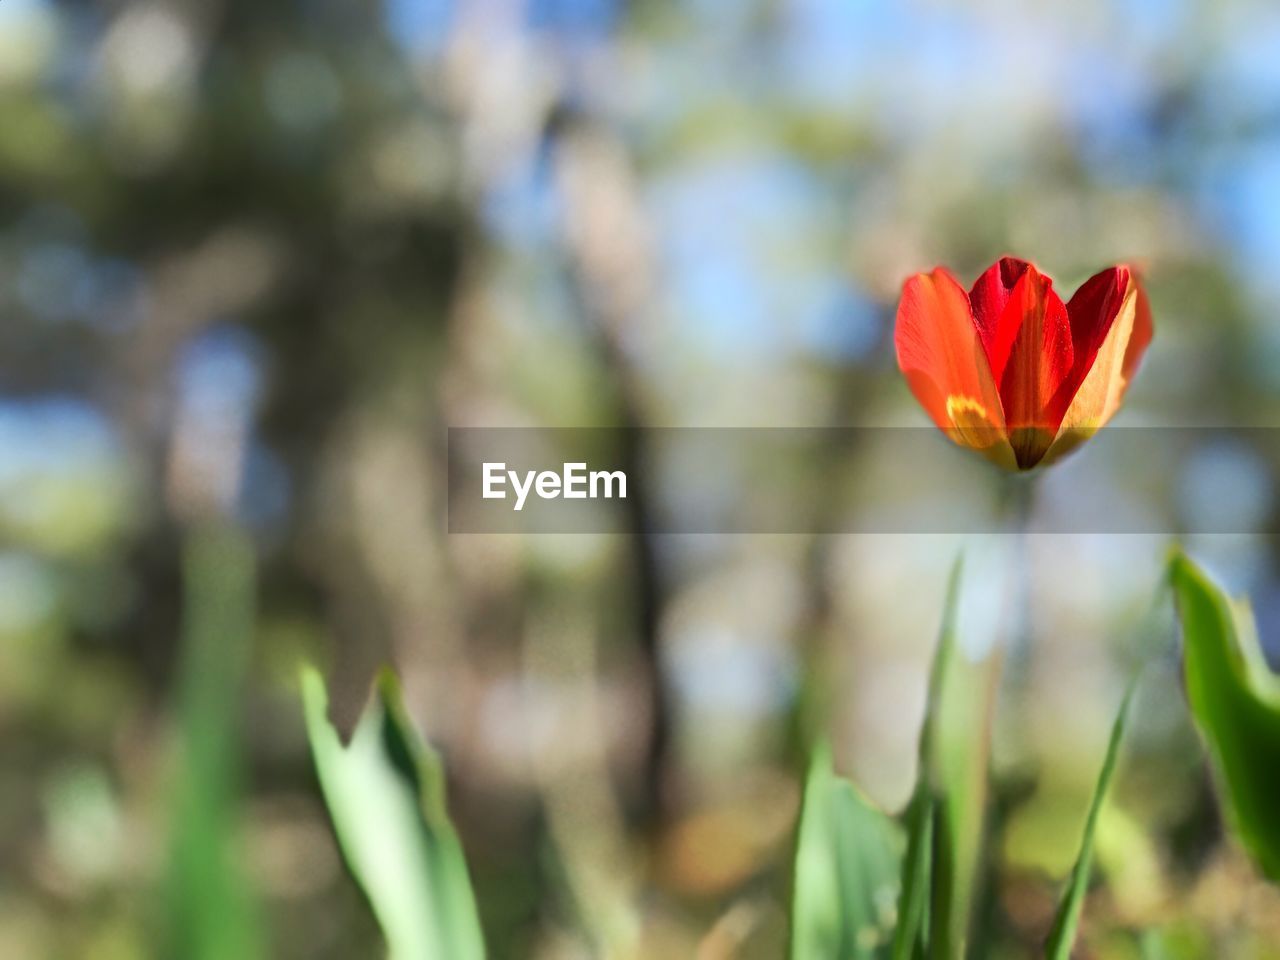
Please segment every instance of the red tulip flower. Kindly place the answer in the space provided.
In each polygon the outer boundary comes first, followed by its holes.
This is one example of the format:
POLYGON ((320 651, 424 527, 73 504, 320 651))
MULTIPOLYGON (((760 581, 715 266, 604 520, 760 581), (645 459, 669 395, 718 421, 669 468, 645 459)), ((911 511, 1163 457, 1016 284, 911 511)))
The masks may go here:
POLYGON ((1134 270, 1123 264, 1106 269, 1086 281, 1064 306, 1049 278, 1028 262, 1006 256, 989 268, 967 293, 945 267, 907 279, 897 314, 895 340, 898 362, 914 395, 937 425, 956 443, 974 449, 1008 469, 1027 470, 1053 461, 1090 437, 1113 416, 1153 334, 1149 304, 1134 270))

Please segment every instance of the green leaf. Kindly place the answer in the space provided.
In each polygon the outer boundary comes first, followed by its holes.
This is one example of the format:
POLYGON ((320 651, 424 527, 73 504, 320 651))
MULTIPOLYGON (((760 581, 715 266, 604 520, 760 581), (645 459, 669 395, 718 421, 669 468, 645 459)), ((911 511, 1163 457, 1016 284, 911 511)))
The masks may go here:
POLYGON ((1117 763, 1120 747, 1137 681, 1136 676, 1127 690, 1112 728, 1101 771, 1094 790, 1086 820, 1076 861, 1070 876, 1046 945, 1046 957, 1050 960, 1069 960, 1074 943, 1091 872, 1096 827, 1117 763))
POLYGON ((1184 678, 1193 717, 1208 746, 1220 787, 1225 795, 1233 828, 1262 871, 1272 880, 1280 882, 1280 740, 1280 680, 1268 668, 1262 656, 1251 610, 1246 601, 1234 601, 1185 556, 1177 553, 1170 563, 1170 574, 1176 596, 1184 640, 1184 678))
POLYGON ((240 841, 242 741, 238 721, 246 664, 254 630, 254 557, 245 536, 230 528, 212 526, 192 532, 184 548, 184 618, 177 702, 179 758, 173 803, 171 858, 165 894, 169 908, 168 953, 193 960, 225 960, 230 957, 250 959, 263 956, 259 906, 241 868, 245 858, 240 841))
POLYGON ((939 699, 934 712, 933 762, 937 779, 935 809, 930 926, 930 956, 942 958, 961 957, 966 951, 986 828, 992 695, 995 663, 991 658, 979 664, 954 656, 940 685, 939 699))
POLYGON ((928 914, 928 898, 931 873, 935 806, 930 791, 918 785, 905 813, 908 836, 906 855, 904 859, 898 910, 898 922, 892 946, 892 960, 910 960, 923 952, 927 940, 928 914))
POLYGON ((901 830, 892 818, 872 805, 850 782, 834 775, 829 748, 822 744, 815 750, 807 776, 796 853, 790 954, 793 960, 870 960, 882 954, 892 934, 901 857, 901 830))
POLYGON ((389 671, 382 674, 376 696, 360 719, 349 746, 344 747, 327 717, 327 695, 320 673, 307 667, 301 677, 307 728, 321 784, 341 848, 353 874, 365 892, 384 933, 392 960, 482 960, 484 949, 478 915, 461 844, 446 811, 444 774, 439 757, 416 734, 404 709, 397 681, 389 671))
POLYGON ((899 960, 920 956, 949 958, 963 956, 974 895, 974 881, 981 853, 986 799, 990 684, 986 677, 991 665, 972 665, 956 655, 957 623, 963 564, 957 559, 949 579, 938 645, 931 668, 925 714, 920 735, 917 785, 904 814, 908 838, 892 957, 899 960))

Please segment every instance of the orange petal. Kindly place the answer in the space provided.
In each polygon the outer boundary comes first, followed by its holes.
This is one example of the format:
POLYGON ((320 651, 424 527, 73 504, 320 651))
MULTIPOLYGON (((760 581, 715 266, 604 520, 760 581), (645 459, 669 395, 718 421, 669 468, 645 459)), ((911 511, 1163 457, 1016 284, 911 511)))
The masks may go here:
POLYGON ((1072 373, 1074 351, 1067 309, 1052 287, 1052 282, 1032 265, 1027 265, 1009 295, 997 327, 996 347, 1015 331, 999 380, 999 390, 1011 444, 1020 467, 1029 468, 1037 464, 1052 443, 1070 401, 1070 395, 1062 389, 1072 373))
POLYGON ((895 340, 898 362, 913 393, 935 423, 956 443, 979 450, 991 460, 1009 468, 1016 466, 1007 437, 999 394, 963 288, 947 270, 939 268, 928 274, 918 274, 907 280, 897 314, 895 340))
POLYGON ((1127 267, 1118 267, 1118 278, 1126 281, 1118 310, 1106 329, 1106 333, 1079 388, 1076 392, 1064 416, 1056 438, 1043 460, 1046 464, 1058 459, 1088 439, 1107 422, 1120 406, 1125 391, 1152 337, 1153 328, 1149 304, 1145 293, 1135 273, 1127 267))

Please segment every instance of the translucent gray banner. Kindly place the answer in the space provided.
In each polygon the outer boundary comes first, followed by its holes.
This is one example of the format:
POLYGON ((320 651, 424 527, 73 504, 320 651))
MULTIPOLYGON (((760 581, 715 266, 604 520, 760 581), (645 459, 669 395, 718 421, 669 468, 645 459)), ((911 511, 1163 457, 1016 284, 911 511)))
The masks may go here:
POLYGON ((654 534, 897 533, 1009 532, 1020 529, 1054 533, 1269 533, 1276 529, 1276 489, 1280 479, 1280 430, 1270 428, 1112 427, 1055 465, 1026 474, 1007 473, 929 427, 604 429, 600 428, 453 428, 448 431, 447 529, 451 533, 598 533, 642 530, 654 534))

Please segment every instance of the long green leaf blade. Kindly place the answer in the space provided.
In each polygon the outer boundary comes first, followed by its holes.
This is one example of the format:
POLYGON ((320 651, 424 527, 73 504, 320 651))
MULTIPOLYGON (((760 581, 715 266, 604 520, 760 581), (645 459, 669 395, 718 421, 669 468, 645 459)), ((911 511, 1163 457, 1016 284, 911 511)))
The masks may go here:
POLYGON ((902 839, 899 826, 886 814, 872 805, 850 782, 834 775, 829 748, 821 744, 815 751, 808 771, 795 858, 795 883, 792 908, 791 955, 795 960, 870 960, 882 955, 892 932, 898 889, 902 839))
POLYGON ((959 656, 953 658, 943 679, 934 710, 935 823, 932 834, 933 846, 929 956, 949 960, 966 955, 969 933, 986 825, 986 805, 989 781, 991 706, 995 661, 991 658, 977 664, 959 656))
POLYGON ((1091 872, 1096 828, 1114 774, 1136 684, 1136 677, 1126 693, 1112 728, 1103 764, 1094 790, 1084 828, 1078 854, 1046 945, 1046 957, 1050 960, 1069 960, 1076 936, 1091 872))
POLYGON ((910 960, 920 954, 927 938, 928 916, 928 903, 933 849, 934 805, 929 791, 918 786, 906 812, 906 824, 908 835, 907 851, 904 860, 897 923, 891 954, 893 960, 910 960))
POLYGON ((1272 880, 1280 882, 1280 741, 1280 681, 1266 666, 1259 645, 1251 611, 1246 602, 1235 602, 1184 555, 1178 554, 1171 561, 1170 574, 1177 600, 1184 641, 1184 678, 1193 717, 1207 744, 1234 830, 1262 871, 1272 880))
POLYGON ((407 718, 395 678, 386 672, 379 681, 377 695, 363 714, 347 748, 327 719, 327 698, 323 680, 314 669, 306 668, 302 680, 307 729, 323 791, 346 862, 367 895, 385 935, 392 960, 483 960, 484 950, 478 915, 461 844, 446 812, 443 769, 438 757, 418 736, 407 718))
POLYGON ((893 960, 905 960, 922 955, 950 958, 962 954, 978 844, 972 832, 981 830, 981 808, 986 776, 985 749, 972 749, 972 742, 944 735, 944 721, 961 717, 981 734, 987 725, 978 722, 966 684, 968 672, 957 669, 957 624, 963 565, 959 558, 950 573, 938 644, 930 671, 925 715, 920 734, 917 784, 904 815, 908 836, 898 913, 899 919, 892 950, 893 960))
POLYGON ((259 905, 243 869, 244 856, 240 841, 243 748, 239 720, 245 672, 254 630, 254 555, 246 537, 231 527, 211 525, 192 531, 186 545, 183 565, 185 606, 178 703, 180 756, 173 816, 170 867, 166 895, 170 909, 169 952, 191 960, 225 960, 228 956, 253 960, 264 955, 259 905))

